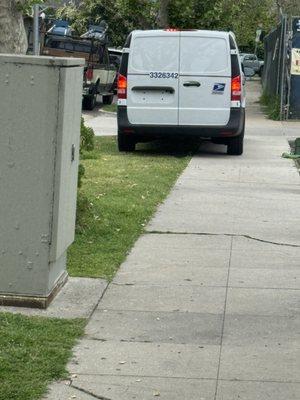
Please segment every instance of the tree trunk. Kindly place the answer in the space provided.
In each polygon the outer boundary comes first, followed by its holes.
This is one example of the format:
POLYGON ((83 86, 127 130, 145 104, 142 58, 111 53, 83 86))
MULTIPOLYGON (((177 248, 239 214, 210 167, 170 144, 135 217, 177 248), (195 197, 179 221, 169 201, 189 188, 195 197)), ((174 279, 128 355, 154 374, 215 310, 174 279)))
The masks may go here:
POLYGON ((158 20, 158 26, 161 28, 165 28, 169 27, 169 17, 168 8, 170 1, 171 0, 160 0, 159 3, 160 3, 159 7, 158 20))
POLYGON ((0 0, 0 53, 19 54, 25 54, 27 50, 27 39, 24 25, 22 12, 17 8, 25 4, 25 0, 19 0, 18 2, 15 0, 0 0))

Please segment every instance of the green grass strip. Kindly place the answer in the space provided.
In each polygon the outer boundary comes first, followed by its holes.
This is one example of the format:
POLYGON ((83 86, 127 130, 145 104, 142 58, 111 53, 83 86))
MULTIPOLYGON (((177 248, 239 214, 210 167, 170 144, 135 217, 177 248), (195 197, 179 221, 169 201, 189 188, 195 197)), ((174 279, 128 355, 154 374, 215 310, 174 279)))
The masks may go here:
POLYGON ((0 400, 34 400, 38 399, 45 393, 48 383, 57 379, 65 378, 67 375, 65 366, 71 355, 71 351, 76 341, 83 333, 85 322, 82 320, 73 320, 51 319, 36 317, 27 317, 16 314, 0 313, 0 400))
POLYGON ((139 145, 136 153, 118 153, 116 139, 111 137, 98 137, 95 141, 95 150, 84 155, 82 162, 85 168, 85 175, 82 186, 79 191, 78 206, 77 235, 74 244, 70 247, 68 257, 68 271, 71 276, 112 278, 119 266, 153 214, 158 206, 165 198, 174 184, 177 178, 187 165, 193 152, 198 146, 195 142, 175 147, 169 145, 165 147, 161 145, 139 145))

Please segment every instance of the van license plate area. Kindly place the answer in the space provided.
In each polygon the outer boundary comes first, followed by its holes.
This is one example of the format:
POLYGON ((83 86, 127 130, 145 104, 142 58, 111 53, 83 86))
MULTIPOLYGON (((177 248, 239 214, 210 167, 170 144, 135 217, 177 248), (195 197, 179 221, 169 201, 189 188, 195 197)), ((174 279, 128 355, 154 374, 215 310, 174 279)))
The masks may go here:
POLYGON ((174 91, 166 90, 142 90, 140 91, 134 91, 132 92, 132 96, 133 104, 155 104, 159 105, 164 104, 169 104, 173 102, 174 96, 174 91))

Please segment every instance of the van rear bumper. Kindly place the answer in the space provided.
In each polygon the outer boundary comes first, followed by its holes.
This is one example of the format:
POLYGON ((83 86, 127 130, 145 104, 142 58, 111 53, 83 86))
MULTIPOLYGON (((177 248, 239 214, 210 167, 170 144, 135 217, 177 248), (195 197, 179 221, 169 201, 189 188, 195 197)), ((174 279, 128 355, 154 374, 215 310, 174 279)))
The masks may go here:
POLYGON ((152 138, 159 138, 174 135, 178 135, 195 136, 211 138, 214 137, 228 137, 237 136, 242 132, 245 118, 245 109, 241 107, 239 108, 231 108, 229 122, 224 126, 189 126, 167 125, 143 125, 131 124, 128 119, 126 106, 118 106, 117 118, 118 120, 118 128, 119 132, 137 137, 152 138))

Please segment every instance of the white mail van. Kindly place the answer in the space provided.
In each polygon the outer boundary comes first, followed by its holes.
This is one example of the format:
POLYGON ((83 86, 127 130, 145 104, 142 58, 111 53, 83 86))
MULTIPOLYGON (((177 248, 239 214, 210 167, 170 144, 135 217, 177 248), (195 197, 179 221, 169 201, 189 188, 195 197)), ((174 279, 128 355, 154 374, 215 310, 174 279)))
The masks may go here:
POLYGON ((193 30, 170 30, 133 31, 128 37, 123 51, 118 80, 118 145, 120 151, 133 151, 137 142, 169 136, 177 137, 185 135, 192 135, 211 139, 214 143, 227 144, 227 153, 233 155, 242 155, 245 121, 245 103, 243 85, 243 75, 234 33, 228 32, 193 30))

